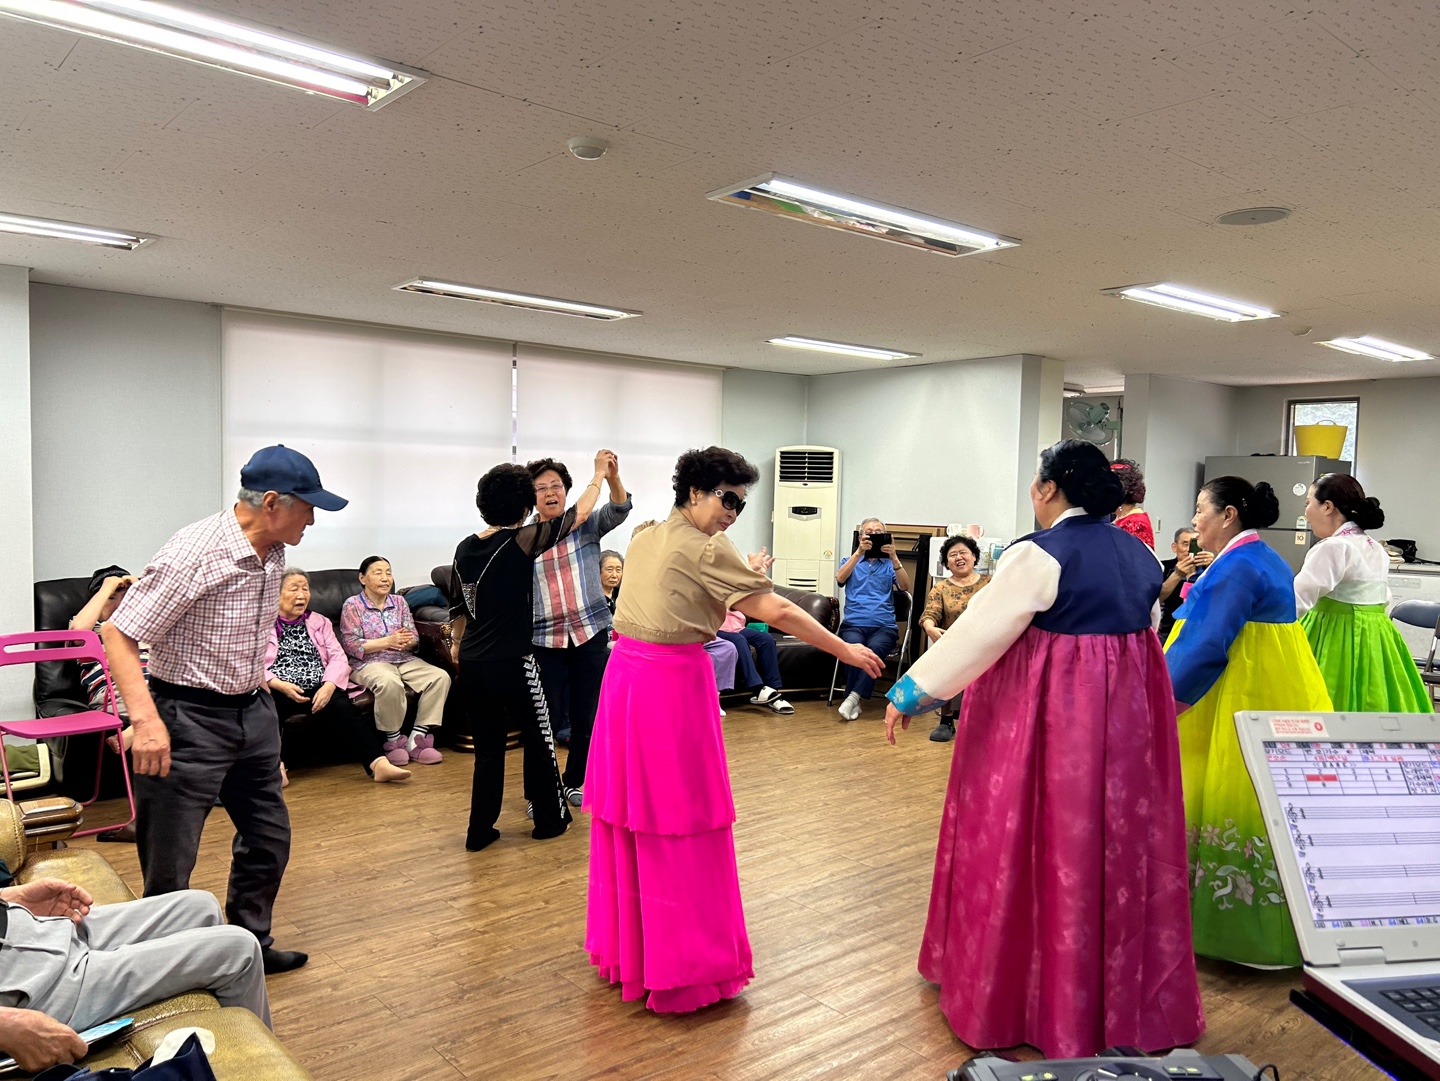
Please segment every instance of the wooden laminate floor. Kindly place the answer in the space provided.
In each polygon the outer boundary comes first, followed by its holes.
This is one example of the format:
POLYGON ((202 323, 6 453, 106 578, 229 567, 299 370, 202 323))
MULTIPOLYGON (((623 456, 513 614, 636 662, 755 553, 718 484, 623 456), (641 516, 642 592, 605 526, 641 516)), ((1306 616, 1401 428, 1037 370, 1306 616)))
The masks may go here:
MULTIPOLYGON (((276 945, 310 952, 308 967, 268 981, 277 1034, 320 1081, 407 1081, 411 1079, 711 1079, 729 1081, 793 1078, 939 1079, 969 1056, 938 1011, 936 990, 915 972, 951 747, 927 741, 928 726, 913 728, 895 749, 883 742, 878 696, 860 722, 840 724, 821 702, 802 702, 788 719, 754 708, 731 708, 725 728, 739 821, 734 832, 757 977, 741 997, 688 1016, 656 1016, 595 978, 583 950, 589 816, 558 840, 531 841, 520 791, 519 752, 510 753, 501 840, 478 855, 463 850, 472 759, 454 752, 404 786, 373 784, 357 766, 296 770, 288 791, 295 845, 276 913, 276 945)), ((1297 976, 1204 962, 1201 976, 1210 1028, 1199 1047, 1277 1064, 1285 1081, 1358 1081, 1383 1075, 1286 1001, 1297 976)), ((218 809, 206 828, 193 885, 224 896, 231 829, 218 809)), ((133 845, 102 844, 100 848, 139 893, 140 877, 133 845)))

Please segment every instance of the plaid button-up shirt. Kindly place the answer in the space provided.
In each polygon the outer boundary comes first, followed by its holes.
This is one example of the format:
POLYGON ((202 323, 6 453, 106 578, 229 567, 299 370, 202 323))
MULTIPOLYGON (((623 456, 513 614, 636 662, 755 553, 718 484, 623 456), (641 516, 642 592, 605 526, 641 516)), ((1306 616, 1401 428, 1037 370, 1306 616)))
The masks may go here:
POLYGON ((133 639, 150 643, 149 676, 169 682, 231 695, 249 692, 263 684, 265 652, 277 611, 286 549, 280 542, 270 545, 262 562, 230 509, 181 529, 163 546, 130 589, 110 619, 114 626, 133 639))
POLYGON ((534 627, 533 642, 537 647, 566 648, 571 641, 580 646, 612 626, 612 619, 599 577, 600 539, 625 521, 633 505, 628 495, 623 504, 607 502, 596 509, 583 524, 535 561, 533 612, 534 627))

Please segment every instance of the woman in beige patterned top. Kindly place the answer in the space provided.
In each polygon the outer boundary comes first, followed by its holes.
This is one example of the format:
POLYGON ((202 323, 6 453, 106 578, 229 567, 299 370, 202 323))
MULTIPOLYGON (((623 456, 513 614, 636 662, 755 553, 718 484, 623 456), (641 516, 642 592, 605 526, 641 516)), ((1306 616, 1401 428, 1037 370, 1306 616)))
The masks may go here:
MULTIPOLYGON (((979 554, 976 542, 968 536, 957 535, 947 538, 941 549, 941 559, 952 575, 948 578, 939 580, 930 588, 919 624, 931 642, 936 641, 959 617, 975 594, 991 580, 976 573, 975 569, 979 554)), ((961 696, 957 696, 942 708, 939 722, 930 735, 931 741, 948 742, 955 738, 955 720, 958 715, 961 696)))

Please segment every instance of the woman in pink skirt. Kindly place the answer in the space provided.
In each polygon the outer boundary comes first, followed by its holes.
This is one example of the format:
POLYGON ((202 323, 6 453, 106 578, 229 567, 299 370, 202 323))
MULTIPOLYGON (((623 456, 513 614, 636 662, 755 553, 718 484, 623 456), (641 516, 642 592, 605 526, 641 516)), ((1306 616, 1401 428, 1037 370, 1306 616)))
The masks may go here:
POLYGON ((878 676, 883 664, 870 650, 843 642, 774 591, 768 577, 750 566, 725 533, 744 508, 746 488, 758 479, 756 467, 728 449, 713 447, 681 455, 674 476, 675 506, 668 519, 632 537, 614 624, 617 637, 603 681, 582 808, 592 814, 586 950, 601 976, 622 986, 625 1001, 648 995, 647 1006, 658 1012, 687 1012, 738 994, 754 973, 741 903, 732 832, 735 813, 727 769, 713 667, 704 649, 732 606, 878 676))
POLYGON ((893 744, 895 722, 937 707, 967 687, 958 726, 919 970, 940 988, 940 1007, 959 1039, 977 1050, 1031 1044, 1050 1057, 1085 1057, 1117 1044, 1156 1050, 1191 1043, 1205 1028, 1192 949, 1179 750, 1173 693, 1155 627, 1162 568, 1142 540, 1106 524, 1122 497, 1122 484, 1095 446, 1070 439, 1045 451, 1030 493, 1041 531, 1014 542, 1001 558, 992 582, 891 691, 886 734, 893 744))

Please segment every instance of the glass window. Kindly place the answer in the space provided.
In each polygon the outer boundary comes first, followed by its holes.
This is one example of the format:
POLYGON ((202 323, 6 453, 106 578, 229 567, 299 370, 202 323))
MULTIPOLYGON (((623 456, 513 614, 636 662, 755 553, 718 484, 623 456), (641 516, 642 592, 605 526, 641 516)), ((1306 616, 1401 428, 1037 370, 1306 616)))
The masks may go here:
POLYGON ((1330 422, 1347 427, 1346 437, 1340 458, 1354 465, 1358 424, 1358 399, 1333 399, 1329 400, 1290 401, 1287 429, 1288 452, 1292 455, 1298 453, 1294 435, 1296 426, 1330 422))

